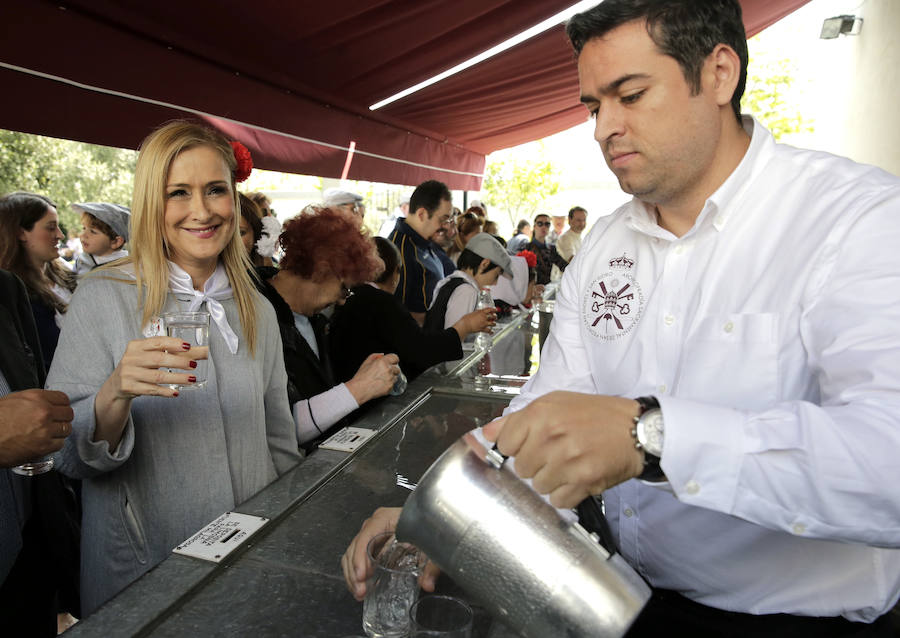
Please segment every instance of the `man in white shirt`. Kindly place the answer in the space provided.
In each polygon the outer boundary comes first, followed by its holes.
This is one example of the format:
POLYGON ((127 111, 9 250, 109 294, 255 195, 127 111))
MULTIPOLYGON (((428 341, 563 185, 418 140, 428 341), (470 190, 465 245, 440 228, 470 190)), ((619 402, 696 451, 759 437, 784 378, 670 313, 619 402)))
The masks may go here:
POLYGON ((579 257, 565 273, 539 371, 510 406, 511 413, 484 429, 504 454, 516 456, 516 471, 560 507, 573 507, 587 496, 603 493, 606 513, 624 557, 658 592, 635 628, 637 635, 677 627, 705 635, 759 635, 793 630, 796 635, 882 635, 887 618, 866 627, 894 606, 900 593, 900 463, 900 219, 900 181, 883 171, 829 155, 778 145, 761 125, 738 111, 746 76, 746 43, 737 0, 608 1, 570 21, 567 31, 577 51, 581 99, 595 119, 595 134, 609 166, 633 200, 593 226, 579 257))
POLYGON ((586 225, 587 210, 577 205, 569 210, 568 216, 569 230, 562 234, 556 245, 557 251, 565 260, 570 261, 580 249, 582 245, 582 235, 586 225))
MULTIPOLYGON (((900 181, 886 172, 830 155, 778 145, 761 125, 739 113, 747 66, 746 43, 738 0, 608 0, 570 20, 566 30, 577 52, 581 99, 595 119, 595 134, 608 165, 633 200, 593 226, 576 261, 566 270, 557 296, 553 326, 539 368, 505 416, 483 428, 503 454, 515 456, 515 470, 558 507, 574 507, 586 497, 603 493, 605 512, 623 557, 654 587, 654 596, 629 635, 766 636, 892 636, 887 614, 900 596, 900 463, 900 218, 900 181)), ((358 540, 396 514, 381 509, 362 530, 358 540)), ((362 562, 353 544, 345 556, 345 574, 362 562)), ((356 595, 365 589, 348 576, 356 595)))

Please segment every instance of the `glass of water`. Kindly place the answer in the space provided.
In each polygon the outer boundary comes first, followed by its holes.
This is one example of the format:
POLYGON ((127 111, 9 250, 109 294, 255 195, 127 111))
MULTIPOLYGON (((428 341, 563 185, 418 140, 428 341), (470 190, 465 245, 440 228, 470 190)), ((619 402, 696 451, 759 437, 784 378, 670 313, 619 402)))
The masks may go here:
POLYGON ((410 622, 409 615, 410 606, 415 602, 419 592, 418 580, 426 561, 424 554, 411 544, 398 542, 392 532, 385 532, 374 537, 368 544, 367 553, 372 573, 366 584, 366 593, 363 610, 363 628, 369 638, 399 638, 408 636, 410 622))
MULTIPOLYGON (((203 348, 202 352, 208 352, 210 314, 204 310, 194 312, 175 312, 167 313, 162 316, 168 336, 177 338, 191 345, 191 350, 188 354, 198 348, 203 348)), ((168 368, 169 372, 189 372, 196 377, 196 383, 180 384, 166 384, 173 389, 199 389, 205 387, 207 380, 207 358, 196 360, 198 366, 194 369, 180 369, 168 368)))

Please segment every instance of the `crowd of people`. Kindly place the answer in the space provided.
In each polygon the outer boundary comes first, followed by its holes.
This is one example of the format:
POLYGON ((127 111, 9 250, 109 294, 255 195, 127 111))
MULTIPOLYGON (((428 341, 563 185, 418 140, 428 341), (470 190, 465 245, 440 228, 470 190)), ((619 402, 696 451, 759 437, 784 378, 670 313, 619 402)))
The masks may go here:
MULTIPOLYGON (((597 223, 583 241, 588 212, 582 207, 520 221, 509 242, 498 236, 482 201, 458 211, 445 183, 423 181, 374 239, 364 229, 365 201, 355 193, 337 188, 280 228, 266 196, 237 191, 249 172, 246 149, 204 125, 180 120, 163 125, 144 140, 138 157, 131 205, 95 202, 73 204, 85 225, 72 269, 62 264, 58 207, 46 194, 15 192, 0 197, 0 499, 0 627, 26 635, 54 635, 60 614, 86 616, 166 557, 174 546, 293 467, 361 405, 389 394, 401 372, 411 379, 436 363, 461 358, 465 341, 496 323, 496 308, 475 308, 483 287, 511 305, 530 303, 536 288, 563 273, 555 317, 538 372, 484 434, 555 507, 570 508, 602 495, 605 514, 623 557, 653 586, 653 597, 632 635, 654 635, 672 627, 696 635, 890 636, 885 616, 900 596, 900 502, 893 487, 900 436, 898 260, 900 181, 883 171, 834 156, 778 145, 763 126, 739 110, 749 61, 738 0, 609 0, 570 19, 566 32, 576 52, 582 101, 591 113, 606 162, 632 200, 597 223), (203 309, 210 315, 207 342, 193 345, 166 332, 165 313, 203 309), (25 479, 7 469, 52 454, 56 471, 25 479)), ((342 562, 349 590, 358 597, 365 595, 367 539, 397 524, 397 509, 379 509, 352 540, 342 562)))
MULTIPOLYGON (((64 244, 56 203, 46 195, 19 191, 0 197, 0 261, 4 288, 0 441, 5 469, 54 452, 55 472, 26 479, 4 469, 0 493, 3 592, 29 592, 28 596, 2 596, 2 621, 30 635, 55 633, 57 620, 86 616, 163 559, 179 543, 216 516, 250 497, 294 465, 365 403, 388 394, 401 373, 411 380, 436 363, 462 358, 464 341, 496 323, 495 308, 475 309, 478 289, 494 285, 501 273, 512 278, 511 260, 502 239, 483 232, 487 218, 483 203, 455 215, 450 190, 440 181, 423 182, 408 197, 408 214, 395 220, 390 239, 370 236, 361 223, 365 210, 362 197, 346 190, 328 189, 322 200, 280 226, 265 194, 240 192, 236 185, 247 176, 246 153, 213 129, 187 121, 175 121, 154 130, 140 146, 131 206, 108 202, 74 203, 84 230, 64 244), (194 346, 166 333, 165 313, 199 310, 210 313, 208 343, 194 346), (462 281, 469 291, 448 294, 462 281)), ((509 304, 525 303, 529 268, 525 267, 509 304)))

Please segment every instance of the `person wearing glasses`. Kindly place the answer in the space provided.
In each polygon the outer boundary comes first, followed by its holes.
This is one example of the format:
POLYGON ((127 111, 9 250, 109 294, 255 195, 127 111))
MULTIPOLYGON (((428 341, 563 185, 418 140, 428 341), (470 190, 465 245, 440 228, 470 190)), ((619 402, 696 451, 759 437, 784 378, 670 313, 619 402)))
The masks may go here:
POLYGON ((539 214, 535 217, 532 240, 525 245, 523 249, 531 251, 537 256, 536 277, 536 283, 542 285, 550 282, 552 266, 556 266, 563 272, 569 263, 556 251, 556 247, 551 245, 546 241, 552 224, 548 214, 539 214))
POLYGON ((400 280, 395 295, 407 309, 420 326, 424 324, 425 314, 431 303, 434 289, 438 281, 444 278, 444 267, 430 240, 438 230, 448 224, 452 218, 452 195, 444 183, 430 179, 416 187, 411 196, 408 216, 404 219, 399 219, 389 239, 397 246, 401 254, 400 280))
POLYGON ((308 447, 365 402, 389 393, 400 371, 397 354, 373 353, 365 358, 353 377, 344 383, 337 383, 329 353, 326 331, 327 319, 322 313, 329 307, 342 304, 352 294, 349 288, 373 279, 384 268, 366 232, 360 229, 355 217, 331 208, 313 208, 287 222, 280 237, 284 254, 277 268, 258 268, 260 291, 274 307, 281 334, 288 381, 288 397, 294 419, 299 444, 308 447))

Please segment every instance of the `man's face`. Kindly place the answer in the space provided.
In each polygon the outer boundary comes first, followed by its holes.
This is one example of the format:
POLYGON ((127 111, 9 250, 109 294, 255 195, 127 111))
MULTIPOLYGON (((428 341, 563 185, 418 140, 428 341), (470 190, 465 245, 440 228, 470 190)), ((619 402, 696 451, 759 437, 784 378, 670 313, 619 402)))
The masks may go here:
POLYGON ((450 220, 451 215, 452 205, 449 200, 441 200, 439 207, 429 219, 424 208, 420 208, 417 212, 422 211, 424 216, 422 230, 420 233, 423 237, 429 238, 440 228, 450 220))
POLYGON ((535 218, 533 238, 534 239, 540 242, 544 242, 549 232, 551 223, 548 215, 542 215, 535 218))
POLYGON ((595 138, 600 145, 607 164, 616 176, 622 189, 651 204, 674 206, 696 196, 704 188, 702 182, 714 160, 722 126, 716 97, 710 87, 716 82, 713 63, 708 59, 701 72, 701 92, 694 97, 677 61, 659 51, 647 32, 644 20, 627 23, 586 43, 578 59, 581 99, 595 119, 595 138))
POLYGON ((579 234, 583 231, 586 225, 586 211, 574 211, 569 221, 570 228, 576 233, 579 234))

